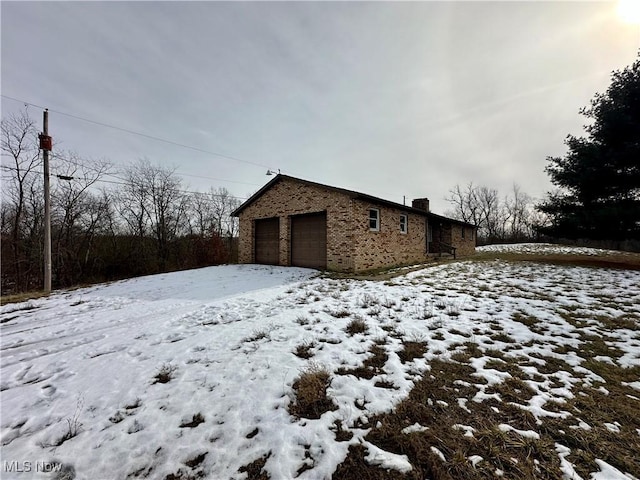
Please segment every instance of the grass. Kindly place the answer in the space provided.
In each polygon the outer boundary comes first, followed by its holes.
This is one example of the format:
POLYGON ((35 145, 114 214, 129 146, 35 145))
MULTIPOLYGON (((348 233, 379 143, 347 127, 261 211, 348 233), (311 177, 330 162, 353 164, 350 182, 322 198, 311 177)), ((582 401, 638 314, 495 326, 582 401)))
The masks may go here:
POLYGON ((175 365, 165 363, 160 367, 158 371, 154 377, 155 381, 152 383, 155 384, 160 383, 165 384, 169 382, 173 377, 174 374, 177 369, 175 365))
POLYGON ((270 476, 263 470, 267 460, 271 455, 271 451, 268 454, 261 457, 248 464, 243 466, 239 468, 238 473, 247 473, 247 480, 269 480, 270 476))
POLYGON ((427 352, 428 348, 426 342, 414 341, 404 341, 403 344, 403 349, 397 353, 402 363, 406 363, 411 361, 416 358, 420 358, 427 352))
POLYGON ((364 460, 366 449, 360 446, 351 447, 347 458, 334 474, 334 478, 441 479, 464 479, 495 478, 497 470, 501 470, 506 478, 531 479, 559 479, 559 461, 552 438, 536 440, 523 437, 513 432, 504 432, 497 427, 501 423, 507 423, 521 430, 537 430, 535 418, 528 412, 507 403, 499 403, 499 414, 490 407, 496 406, 496 401, 467 402, 466 407, 471 410, 471 414, 457 404, 457 398, 471 398, 477 391, 473 377, 474 370, 466 364, 436 360, 431 362, 431 375, 426 375, 417 383, 407 398, 398 405, 393 412, 379 416, 371 422, 375 426, 365 439, 383 450, 407 456, 413 467, 412 471, 406 475, 393 471, 386 471, 367 464, 364 460), (426 430, 407 434, 403 433, 403 428, 416 423, 430 427, 426 430), (473 437, 465 437, 457 425, 471 426, 475 432, 473 437), (468 459, 473 455, 478 455, 484 459, 474 466, 468 459), (460 379, 467 380, 471 386, 461 386, 454 381, 460 379), (430 447, 436 447, 445 457, 444 461, 430 447))
POLYGON ((320 418, 324 413, 334 410, 338 408, 333 401, 327 394, 327 390, 331 383, 331 376, 329 371, 325 368, 312 362, 299 376, 294 382, 292 387, 295 395, 294 401, 289 406, 289 411, 293 416, 314 419, 320 418))
MULTIPOLYGON (((582 478, 589 478, 591 472, 600 470, 594 459, 601 459, 623 472, 640 477, 640 435, 640 417, 637 413, 639 400, 629 402, 629 395, 637 396, 633 389, 624 383, 640 379, 640 367, 626 368, 588 358, 583 365, 604 378, 608 394, 589 385, 573 385, 573 397, 560 404, 546 403, 545 410, 568 412, 565 418, 546 418, 539 424, 533 415, 519 406, 527 403, 536 393, 529 382, 532 378, 519 367, 529 364, 527 357, 509 358, 499 352, 487 362, 487 368, 508 372, 511 376, 501 383, 485 389, 487 394, 498 393, 502 401, 488 399, 481 403, 466 401, 463 407, 457 404, 459 398, 471 399, 483 386, 468 363, 479 352, 467 343, 464 350, 457 353, 454 361, 431 360, 431 374, 420 379, 408 396, 391 412, 371 419, 371 425, 375 425, 365 439, 383 450, 407 456, 414 469, 407 474, 382 469, 368 464, 365 460, 367 449, 361 445, 351 446, 347 457, 334 474, 334 478, 351 479, 492 479, 499 470, 505 478, 516 478, 525 480, 562 478, 556 443, 572 449, 567 458, 582 478), (408 434, 402 432, 404 428, 415 423, 429 427, 425 430, 408 434), (500 428, 501 424, 532 433, 530 437, 500 428), (469 459, 473 454, 483 458, 474 465, 469 459), (470 428, 474 435, 464 437, 462 431, 470 428), (444 460, 430 448, 435 446, 444 456, 444 460), (589 429, 579 427, 579 422, 589 425, 589 429)), ((548 375, 572 368, 561 359, 542 357, 547 362, 539 369, 548 375)), ((601 341, 586 345, 590 355, 601 355, 607 346, 601 341)))
POLYGON ((264 339, 268 339, 273 328, 270 327, 265 329, 258 329, 253 331, 251 335, 241 340, 245 343, 256 342, 264 339))
POLYGON ((602 251, 597 255, 586 255, 563 253, 530 253, 524 252, 520 253, 512 252, 477 252, 469 261, 502 260, 512 262, 517 262, 522 261, 560 265, 603 268, 613 268, 633 270, 640 270, 640 253, 606 251, 602 251))
MULTIPOLYGON (((402 364, 424 356, 428 350, 427 340, 444 340, 454 334, 460 342, 428 363, 428 374, 414 380, 414 389, 391 411, 374 416, 367 413, 367 398, 355 399, 352 418, 333 419, 330 428, 337 442, 349 442, 355 437, 351 429, 368 428, 365 440, 384 450, 406 456, 414 469, 407 474, 370 465, 365 459, 369 452, 364 442, 353 443, 332 478, 341 479, 491 479, 499 477, 528 480, 563 478, 556 443, 572 449, 567 459, 585 480, 599 470, 596 458, 640 479, 640 393, 628 384, 640 380, 640 366, 623 368, 616 363, 625 353, 612 342, 621 335, 637 339, 640 323, 631 304, 631 313, 598 314, 571 298, 571 305, 556 305, 554 314, 578 329, 589 329, 574 335, 572 342, 565 342, 564 333, 557 333, 549 348, 524 356, 518 348, 535 346, 534 340, 521 344, 508 334, 525 327, 532 332, 546 335, 560 323, 519 310, 505 315, 519 324, 515 330, 488 316, 473 321, 483 328, 473 328, 473 334, 452 328, 464 324, 467 309, 449 299, 451 292, 434 295, 429 289, 426 300, 416 299, 413 313, 424 321, 425 336, 403 340, 399 324, 389 325, 391 310, 403 304, 366 294, 354 299, 361 316, 341 306, 322 311, 338 319, 351 317, 343 331, 351 335, 382 329, 390 334, 373 342, 361 366, 340 368, 333 372, 313 362, 294 379, 288 412, 297 419, 315 419, 338 408, 330 394, 332 375, 349 375, 368 380, 380 389, 394 389, 387 350, 396 352, 402 364), (525 408, 534 397, 546 395, 545 411, 564 414, 559 418, 544 417, 540 422, 525 408), (502 373, 500 382, 489 384, 471 365, 479 357, 489 357, 483 368, 502 373), (601 377, 603 382, 575 369, 568 357, 580 356, 580 367, 601 377), (472 400, 478 393, 497 396, 478 403, 472 400), (403 430, 416 423, 429 428, 409 433, 403 430), (553 396, 552 389, 571 391, 569 396, 553 396), (531 434, 526 436, 505 428, 503 424, 531 434), (478 346, 475 336, 492 339, 478 346), (565 380, 569 375, 576 381, 570 384, 565 380)), ((498 257, 508 261, 536 261, 577 266, 632 268, 637 259, 640 269, 640 255, 607 255, 603 258, 565 255, 482 254, 467 262, 481 262, 498 257)), ((239 468, 242 478, 261 480, 270 478, 265 468, 270 452, 239 468)), ((188 467, 166 477, 174 479, 199 478, 206 453, 199 453, 183 463, 188 467)), ((551 295, 521 287, 509 287, 499 294, 554 303, 551 295)), ((320 342, 340 343, 340 339, 317 339, 297 344, 292 353, 303 359, 312 358, 320 342)), ((173 378, 177 367, 165 363, 154 377, 154 383, 167 383, 173 378)), ((141 404, 139 399, 121 408, 109 421, 119 423, 141 404)), ((623 301, 603 294, 598 301, 612 309, 625 310, 623 301)), ((257 330, 243 341, 254 342, 270 337, 270 329, 257 330)), ((195 428, 206 420, 199 412, 179 427, 195 428)), ((313 469, 313 460, 305 444, 305 458, 297 474, 313 469)), ((258 442, 263 436, 253 425, 241 434, 258 442)), ((316 320, 300 315, 294 322, 310 330, 316 320)), ((489 298, 485 293, 496 293, 487 285, 476 288, 480 297, 489 298)), ((570 287, 559 281, 553 288, 570 287)), ((305 299, 316 294, 304 291, 305 299)), ((404 296, 402 302, 417 298, 404 296)), ((304 476, 314 478, 312 470, 304 476)))
POLYGON ((307 341, 298 345, 294 351, 294 354, 300 358, 307 359, 311 358, 314 354, 311 350, 316 347, 317 344, 313 341, 307 341))
POLYGON ((351 320, 345 329, 345 332, 350 335, 353 335, 361 333, 362 334, 367 333, 368 329, 367 323, 360 316, 351 320))
POLYGON ((192 420, 183 422, 180 424, 180 428, 195 428, 199 425, 205 422, 205 420, 202 414, 198 412, 192 416, 192 420))
POLYGON ((384 373, 383 368, 388 359, 388 355, 382 345, 374 344, 369 351, 372 354, 364 361, 362 366, 348 369, 349 368, 340 368, 336 370, 336 374, 345 375, 353 375, 359 378, 370 379, 377 375, 384 373))
MULTIPOLYGON (((640 324, 636 314, 597 315, 578 305, 557 305, 556 314, 578 329, 591 328, 579 336, 580 346, 559 343, 550 356, 539 354, 508 356, 506 350, 482 350, 472 341, 452 346, 450 360, 438 359, 430 361, 430 373, 418 380, 409 395, 390 412, 369 419, 370 430, 365 440, 386 451, 406 456, 414 469, 406 474, 371 465, 364 459, 369 453, 365 444, 351 445, 346 459, 340 464, 333 477, 343 479, 492 479, 498 476, 527 480, 563 478, 556 443, 572 449, 566 458, 583 479, 600 470, 595 460, 599 458, 621 471, 640 478, 640 417, 638 413, 640 394, 630 386, 640 378, 640 366, 624 368, 615 362, 624 353, 611 342, 624 331, 638 332, 640 324), (568 389, 572 393, 567 397, 549 398, 543 407, 549 412, 562 413, 559 418, 545 417, 540 423, 525 407, 535 396, 550 389, 568 389), (502 381, 488 386, 485 380, 476 376, 470 361, 481 356, 490 357, 483 368, 508 373, 502 381), (581 367, 601 377, 604 382, 595 381, 584 371, 578 372, 564 360, 568 353, 582 357, 581 367), (470 400, 480 391, 487 395, 496 395, 500 400, 490 397, 479 403, 470 400), (407 434, 402 430, 417 423, 429 428, 407 434), (525 436, 500 425, 505 425, 531 433, 525 436), (568 371, 575 380, 571 385, 564 382, 568 371), (472 436, 464 436, 462 431, 473 432, 472 436)), ((530 255, 486 253, 469 261, 500 259, 511 261, 530 261, 577 266, 640 269, 640 255, 608 253, 599 257, 568 255, 530 255)), ((515 311, 510 318, 539 334, 550 328, 545 321, 521 311, 515 311)), ((425 344, 406 342, 398 354, 403 362, 419 356, 425 344)), ((428 313, 439 310, 450 315, 446 299, 439 299, 423 307, 428 313)), ((505 332, 493 330, 489 337, 498 342, 513 344, 515 340, 505 332)), ((553 302, 553 297, 523 290, 519 293, 528 298, 553 302)), ((621 303, 615 299, 602 297, 603 306, 620 308, 621 303)), ((443 339, 445 335, 439 331, 432 338, 443 339)))
POLYGON ((38 298, 47 297, 49 294, 43 291, 33 291, 29 292, 19 293, 13 294, 0 296, 0 305, 4 305, 12 303, 19 303, 38 298))

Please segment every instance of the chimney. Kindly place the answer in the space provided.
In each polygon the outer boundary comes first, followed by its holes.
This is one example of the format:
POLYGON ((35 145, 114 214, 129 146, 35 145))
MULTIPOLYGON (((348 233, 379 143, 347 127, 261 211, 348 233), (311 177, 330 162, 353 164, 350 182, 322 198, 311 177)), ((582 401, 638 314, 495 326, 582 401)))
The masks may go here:
POLYGON ((412 202, 412 206, 413 208, 429 212, 429 199, 427 198, 421 198, 419 199, 413 199, 412 202))

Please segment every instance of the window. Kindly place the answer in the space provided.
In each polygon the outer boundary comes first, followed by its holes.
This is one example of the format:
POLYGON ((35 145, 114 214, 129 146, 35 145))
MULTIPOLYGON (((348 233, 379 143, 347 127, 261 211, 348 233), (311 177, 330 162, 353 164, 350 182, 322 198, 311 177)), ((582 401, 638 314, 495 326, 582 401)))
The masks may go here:
POLYGON ((461 235, 462 239, 465 239, 465 228, 463 227, 461 227, 461 235))
POLYGON ((408 215, 406 214, 400 214, 400 231, 401 233, 406 234, 408 230, 408 215))
POLYGON ((380 227, 380 217, 379 210, 377 209, 369 209, 369 225, 370 231, 379 231, 380 227))

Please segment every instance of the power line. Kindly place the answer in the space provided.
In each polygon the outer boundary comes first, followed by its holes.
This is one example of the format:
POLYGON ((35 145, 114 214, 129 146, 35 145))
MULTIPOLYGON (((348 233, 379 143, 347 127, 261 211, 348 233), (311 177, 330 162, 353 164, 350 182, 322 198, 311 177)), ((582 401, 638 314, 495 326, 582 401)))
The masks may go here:
MULTIPOLYGON (((204 192, 184 190, 175 190, 180 193, 201 195, 205 195, 215 197, 224 197, 236 199, 242 201, 247 200, 247 197, 240 197, 232 195, 227 195, 219 194, 208 192, 204 192)), ((130 185, 125 181, 117 181, 101 179, 97 179, 92 182, 99 182, 118 185, 125 186, 130 185)), ((14 167, 4 166, 6 165, 0 165, 0 169, 3 169, 9 171, 18 171, 18 169, 14 167)), ((45 173, 42 171, 34 170, 30 170, 28 173, 42 175, 45 173)), ((119 179, 120 180, 126 180, 113 175, 105 173, 104 175, 119 179)), ((67 180, 64 175, 52 174, 53 176, 67 180)), ((71 177, 72 180, 76 178, 71 177)))
MULTIPOLYGON (((93 166, 77 161, 77 159, 68 159, 63 156, 54 154, 54 158, 75 166, 81 168, 89 169, 102 174, 116 178, 125 181, 127 180, 111 173, 104 172, 93 166)), ((213 177, 202 176, 183 173, 175 170, 170 173, 175 173, 180 176, 185 176, 218 181, 235 183, 253 186, 260 186, 259 184, 221 179, 213 177)), ((118 167, 126 169, 126 166, 119 164, 113 164, 107 161, 109 167, 110 166, 118 167)), ((119 171, 115 173, 122 173, 119 171)))
MULTIPOLYGON (((261 167, 269 169, 270 166, 228 155, 203 149, 189 145, 135 131, 90 119, 76 115, 48 108, 50 112, 65 116, 97 125, 154 140, 180 147, 189 149, 203 153, 261 167)), ((30 102, 12 97, 7 95, 1 94, 0 96, 4 98, 38 108, 45 109, 47 108, 30 102)))

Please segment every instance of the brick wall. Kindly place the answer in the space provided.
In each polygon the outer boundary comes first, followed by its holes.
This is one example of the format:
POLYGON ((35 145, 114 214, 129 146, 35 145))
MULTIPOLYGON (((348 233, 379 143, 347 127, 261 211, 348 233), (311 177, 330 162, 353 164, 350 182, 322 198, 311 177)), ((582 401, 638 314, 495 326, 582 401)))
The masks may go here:
MULTIPOLYGON (((290 265, 290 215, 327 211, 327 269, 335 271, 362 271, 384 267, 422 262, 426 260, 426 217, 397 208, 389 207, 354 198, 348 194, 284 178, 274 184, 255 201, 241 212, 239 222, 240 228, 239 263, 254 263, 254 223, 255 219, 280 217, 279 260, 280 265, 290 265), (380 213, 380 231, 371 231, 369 227, 369 208, 377 208, 380 213), (400 217, 403 213, 408 215, 408 230, 406 234, 400 232, 400 217)), ((447 223, 443 225, 447 238, 442 240, 458 248, 459 256, 471 255, 475 250, 475 236, 471 235, 472 229, 466 226, 465 239, 461 238, 461 226, 447 223)))
POLYGON ((351 233, 349 228, 352 200, 348 195, 323 188, 297 182, 287 179, 282 179, 265 192, 253 203, 241 212, 239 222, 240 230, 239 263, 254 263, 254 219, 280 217, 280 265, 289 265, 290 257, 290 215, 327 211, 327 268, 336 271, 353 271, 353 246, 351 233))
POLYGON ((392 266, 422 262, 426 260, 426 225, 424 216, 398 209, 378 205, 359 200, 354 200, 353 217, 353 224, 355 259, 355 271, 361 271, 392 266), (372 207, 379 210, 380 226, 379 231, 371 231, 369 227, 369 211, 372 207), (408 214, 408 228, 406 234, 400 232, 400 214, 408 214))
POLYGON ((451 245, 457 248, 456 255, 459 257, 463 257, 472 255, 475 253, 476 237, 476 232, 474 228, 469 227, 456 224, 452 224, 451 229, 451 245), (464 227, 464 238, 462 238, 462 230, 464 227))

